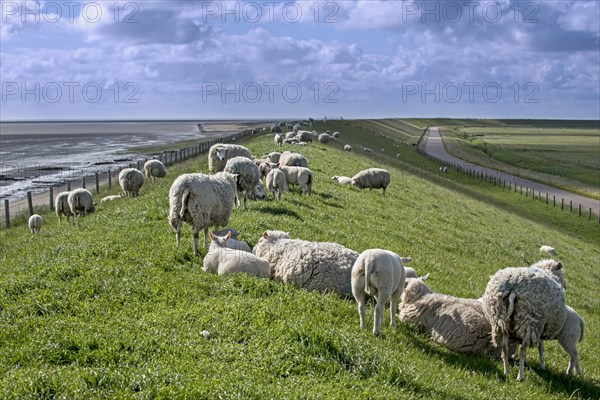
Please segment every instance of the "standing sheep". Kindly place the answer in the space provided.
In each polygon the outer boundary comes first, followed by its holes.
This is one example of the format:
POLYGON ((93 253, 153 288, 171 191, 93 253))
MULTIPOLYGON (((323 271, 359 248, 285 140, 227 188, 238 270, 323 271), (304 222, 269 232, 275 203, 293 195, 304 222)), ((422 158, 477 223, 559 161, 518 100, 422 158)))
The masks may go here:
POLYGON ((313 177, 313 173, 310 169, 303 167, 283 166, 279 168, 284 174, 286 179, 287 185, 299 185, 303 194, 311 195, 312 191, 313 177))
POLYGON ((40 215, 36 214, 32 214, 34 215, 31 215, 28 221, 28 225, 30 229, 32 236, 36 234, 37 233, 39 234, 43 224, 43 219, 40 215))
POLYGON ((505 376, 509 371, 509 355, 508 343, 510 339, 518 340, 520 345, 518 381, 522 381, 524 377, 524 367, 527 347, 537 346, 544 337, 556 337, 566 319, 567 313, 564 290, 566 286, 564 282, 562 264, 553 260, 543 260, 529 267, 517 268, 506 268, 495 273, 491 278, 487 286, 482 300, 484 313, 492 328, 492 339, 494 346, 501 347, 505 376))
POLYGON ((93 197, 91 193, 87 189, 79 188, 69 192, 67 200, 71 213, 76 217, 83 215, 85 216, 89 213, 95 213, 95 204, 93 201, 93 197))
POLYGON ((223 170, 228 160, 234 157, 239 156, 252 160, 251 152, 244 146, 232 144, 216 144, 210 147, 208 156, 209 172, 215 173, 223 170))
POLYGON ((283 136, 280 134, 278 133, 274 135, 274 143, 277 147, 281 147, 283 143, 283 136))
POLYGON ((278 200, 281 201, 283 191, 287 190, 287 181, 284 173, 279 169, 272 169, 267 175, 266 180, 267 188, 270 192, 274 201, 275 199, 275 192, 277 189, 278 195, 278 200))
POLYGON ((321 133, 318 137, 319 142, 323 144, 327 144, 328 143, 332 140, 332 136, 326 133, 321 133))
POLYGON ((352 186, 360 189, 369 188, 369 190, 382 188, 383 190, 382 194, 385 196, 385 192, 390 183, 390 174, 387 170, 378 168, 371 168, 361 171, 352 177, 352 186))
POLYGON ((245 157, 237 156, 228 160, 225 166, 224 171, 237 176, 237 188, 236 197, 238 206, 242 205, 241 204, 240 198, 243 194, 243 208, 246 209, 247 196, 255 189, 259 182, 260 178, 260 173, 258 168, 253 161, 245 157))
POLYGON ((276 279, 285 283, 291 283, 298 287, 318 291, 332 291, 347 295, 351 295, 351 269, 359 254, 336 243, 322 242, 311 242, 298 239, 291 239, 287 233, 280 231, 265 231, 258 243, 253 250, 254 254, 268 261, 271 269, 271 275, 276 279))
POLYGON ((280 166, 295 166, 309 168, 307 159, 302 154, 286 151, 285 151, 280 155, 279 162, 280 166))
POLYGON ((167 171, 163 163, 159 160, 154 159, 152 160, 148 160, 144 165, 144 171, 146 178, 154 182, 158 178, 163 178, 167 175, 167 171))
POLYGON ((280 152, 272 152, 267 155, 267 159, 269 163, 274 164, 275 164, 279 163, 281 154, 280 152))
POLYGON ((59 224, 63 223, 62 222, 62 215, 65 215, 69 224, 70 218, 74 216, 70 209, 68 201, 68 197, 70 193, 69 191, 65 191, 58 194, 55 198, 54 207, 55 205, 55 210, 56 214, 59 219, 59 224))
MULTIPOLYGON (((558 340, 560 344, 570 357, 568 367, 566 371, 567 375, 572 374, 581 374, 582 370, 580 364, 576 343, 584 341, 584 321, 575 310, 568 306, 567 307, 567 315, 564 324, 558 333, 553 337, 545 337, 544 340, 558 340)), ((541 339, 538 346, 539 351, 540 363, 542 369, 545 369, 544 350, 544 345, 541 339)))
POLYGON ((403 262, 411 262, 411 258, 402 258, 390 251, 378 249, 369 249, 360 254, 353 266, 351 274, 352 293, 357 302, 361 328, 366 329, 365 316, 365 293, 372 296, 376 296, 377 302, 374 314, 373 335, 379 335, 387 301, 390 300, 390 309, 391 327, 396 325, 395 315, 399 300, 403 292, 405 280, 405 274, 403 262))
POLYGON ((144 185, 144 177, 142 173, 135 168, 125 168, 120 172, 118 177, 120 186, 126 197, 138 197, 140 188, 144 185))
POLYGON ((352 150, 352 146, 348 144, 345 144, 343 148, 344 152, 345 151, 351 152, 352 150))
POLYGON ((173 183, 170 189, 169 196, 170 207, 169 212, 169 223, 176 232, 176 242, 179 247, 181 236, 182 221, 192 226, 194 239, 194 255, 198 255, 198 240, 199 232, 203 230, 206 244, 208 237, 208 227, 215 226, 217 230, 219 226, 224 227, 228 225, 233 208, 236 192, 236 182, 237 176, 225 172, 221 172, 213 175, 207 175, 199 173, 180 175, 173 183))
POLYGON ((236 273, 244 273, 261 277, 270 277, 270 267, 267 261, 258 257, 252 253, 241 250, 237 250, 226 247, 230 234, 224 237, 220 237, 214 236, 211 231, 210 235, 211 241, 208 252, 203 260, 203 270, 206 272, 216 273, 219 275, 226 275, 236 273))

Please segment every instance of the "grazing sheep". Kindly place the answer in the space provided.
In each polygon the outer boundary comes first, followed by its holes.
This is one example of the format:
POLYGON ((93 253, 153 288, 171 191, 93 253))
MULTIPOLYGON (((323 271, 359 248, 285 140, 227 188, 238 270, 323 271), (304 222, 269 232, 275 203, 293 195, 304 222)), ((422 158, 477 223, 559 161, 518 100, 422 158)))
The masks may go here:
POLYGON ((453 351, 500 357, 500 347, 494 347, 491 341, 491 327, 483 312, 482 302, 474 299, 466 299, 435 293, 430 288, 425 282, 426 276, 422 278, 407 278, 407 284, 402 297, 399 315, 401 321, 414 323, 430 335, 432 340, 453 351))
POLYGON ((80 217, 82 215, 86 215, 89 213, 94 213, 96 204, 93 201, 93 197, 91 193, 87 190, 82 188, 78 188, 70 192, 67 198, 67 201, 72 214, 76 217, 80 217))
POLYGON ((506 268, 495 273, 491 278, 487 286, 482 300, 484 313, 492 328, 492 339, 494 346, 501 347, 505 376, 509 371, 509 355, 508 343, 510 339, 518 340, 520 345, 518 381, 522 381, 524 377, 524 365, 526 357, 526 348, 536 346, 545 337, 556 337, 566 318, 567 313, 564 290, 566 286, 563 275, 562 263, 551 260, 543 260, 529 267, 517 268, 506 268))
POLYGON ((347 177, 343 176, 334 176, 330 178, 332 179, 330 180, 335 180, 341 184, 344 185, 351 185, 352 181, 352 178, 347 177))
POLYGON ((241 250, 237 250, 226 247, 229 240, 229 234, 224 237, 220 237, 214 236, 211 231, 210 235, 211 241, 208 252, 203 260, 203 271, 208 272, 215 273, 219 275, 226 275, 236 273, 244 273, 261 277, 270 277, 270 267, 267 261, 258 257, 252 253, 241 250))
POLYGON ((208 157, 209 171, 212 173, 218 172, 223 170, 228 160, 237 156, 244 157, 251 160, 253 159, 250 151, 244 146, 232 144, 216 144, 210 147, 208 157))
POLYGON ((557 252, 555 248, 550 246, 544 245, 543 244, 540 248, 540 252, 543 252, 548 253, 555 256, 557 255, 557 252))
MULTIPOLYGON (((543 337, 544 340, 558 340, 560 344, 570 357, 569 364, 566 373, 568 374, 582 374, 582 370, 580 365, 576 343, 584 341, 584 321, 575 310, 568 306, 566 306, 567 310, 567 315, 564 324, 558 333, 553 337, 543 337)), ((544 350, 544 345, 541 339, 538 345, 541 369, 545 369, 544 350)))
POLYGON ((210 238, 218 244, 229 249, 238 250, 247 252, 251 252, 252 250, 246 241, 239 241, 233 238, 232 233, 229 231, 222 235, 218 235, 213 232, 215 231, 210 231, 209 234, 210 238))
POLYGON ((267 159, 269 163, 274 164, 275 164, 279 163, 280 159, 281 153, 277 152, 272 152, 267 155, 267 159))
POLYGON ((55 205, 55 210, 56 214, 59 219, 59 224, 63 223, 62 222, 62 215, 65 215, 69 224, 71 216, 72 217, 75 215, 71 211, 69 206, 68 199, 69 191, 65 191, 58 194, 55 198, 54 207, 55 205))
MULTIPOLYGON (((247 198, 252 191, 254 191, 260 180, 260 175, 258 167, 254 163, 253 161, 245 157, 237 156, 228 160, 224 170, 226 172, 237 175, 237 189, 236 198, 238 206, 242 205, 240 198, 243 194, 243 208, 246 209, 247 198)), ((263 198, 264 196, 264 188, 263 190, 263 198)))
POLYGON ((144 183, 144 177, 142 173, 135 168, 124 168, 119 174, 118 178, 120 186, 126 197, 137 197, 140 189, 144 183))
POLYGON ((116 200, 122 198, 122 194, 120 193, 116 195, 111 195, 103 197, 100 202, 103 203, 116 200))
POLYGON ((326 133, 321 133, 318 137, 319 142, 323 144, 327 144, 328 143, 332 140, 332 136, 326 133))
POLYGON ((278 200, 281 201, 282 193, 287 190, 287 181, 284 173, 279 169, 272 169, 267 175, 266 180, 267 188, 271 193, 273 201, 275 198, 275 189, 278 193, 278 200))
POLYGON ((28 225, 30 229, 32 236, 36 234, 37 233, 39 234, 43 224, 43 219, 40 215, 36 214, 32 214, 34 215, 31 215, 28 221, 28 225))
POLYGON ((399 153, 397 153, 396 156, 397 159, 400 159, 401 158, 401 154, 399 153))
POLYGON ((274 139, 274 143, 277 147, 281 147, 283 143, 283 136, 280 134, 275 134, 274 139))
POLYGON ((266 198, 265 186, 263 184, 259 179, 258 183, 250 193, 248 193, 248 197, 252 200, 261 200, 266 198))
POLYGON ((253 250, 254 254, 268 261, 271 269, 271 275, 276 279, 285 283, 290 283, 307 290, 326 291, 332 291, 347 295, 351 295, 351 269, 359 254, 336 243, 320 242, 311 242, 298 239, 291 239, 286 232, 278 231, 265 231, 258 243, 253 250))
POLYGON ((340 133, 336 131, 336 133, 335 131, 332 135, 333 138, 338 139, 340 137, 340 133))
POLYGON ((303 130, 302 130, 297 133, 296 137, 301 143, 303 142, 308 144, 308 143, 312 144, 313 139, 313 135, 312 132, 303 130))
POLYGON ((260 178, 261 180, 266 177, 266 176, 271 169, 271 164, 267 161, 262 160, 258 160, 254 162, 257 166, 259 170, 260 178))
POLYGON ((369 188, 369 190, 381 188, 383 189, 382 195, 385 196, 385 192, 390 183, 390 174, 387 170, 378 168, 370 168, 365 170, 361 171, 352 177, 352 186, 360 189, 369 188))
POLYGON ((280 156, 279 162, 280 166, 295 166, 308 168, 308 162, 306 158, 301 154, 287 151, 284 151, 280 156))
POLYGON ((167 175, 167 171, 163 163, 158 160, 154 159, 152 160, 148 160, 144 165, 144 171, 146 178, 154 182, 158 178, 163 178, 167 175))
POLYGON ((352 146, 348 144, 345 144, 343 148, 344 152, 345 151, 351 152, 352 150, 352 146))
POLYGON ((377 302, 374 314, 373 334, 378 336, 383 318, 386 303, 390 299, 390 309, 391 327, 396 325, 395 315, 399 300, 403 292, 405 280, 405 274, 403 262, 411 262, 411 258, 402 258, 390 251, 378 249, 368 249, 359 255, 352 268, 351 277, 352 293, 357 302, 361 328, 366 329, 365 316, 365 293, 372 296, 376 296, 377 302))
POLYGON ((283 166, 279 169, 284 173, 288 186, 293 185, 299 185, 303 194, 311 195, 312 189, 312 185, 314 180, 313 173, 310 169, 303 167, 283 166))
POLYGON ((373 150, 370 148, 364 147, 363 150, 364 152, 369 153, 373 153, 373 150))
POLYGON ((232 213, 236 192, 236 184, 237 176, 226 172, 220 172, 213 175, 208 175, 197 173, 180 175, 173 183, 169 192, 169 200, 170 206, 168 219, 171 226, 176 232, 176 241, 179 248, 182 221, 192 226, 194 239, 194 255, 198 255, 198 241, 199 231, 203 230, 205 242, 207 245, 209 227, 215 226, 218 231, 218 226, 227 226, 232 213))

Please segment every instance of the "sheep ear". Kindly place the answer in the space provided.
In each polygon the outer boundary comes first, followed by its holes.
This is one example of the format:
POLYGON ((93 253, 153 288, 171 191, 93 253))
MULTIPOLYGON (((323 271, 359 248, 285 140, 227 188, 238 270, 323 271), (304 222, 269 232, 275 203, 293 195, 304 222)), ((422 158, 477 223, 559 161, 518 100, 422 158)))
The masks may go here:
POLYGON ((563 268, 563 267, 561 262, 557 262, 559 263, 555 266, 554 270, 559 270, 563 268))
POLYGON ((423 280, 421 281, 424 281, 428 278, 430 274, 428 273, 419 279, 423 280))
POLYGON ((266 230, 263 234, 263 238, 267 239, 268 238, 268 234, 266 230))
POLYGON ((229 231, 225 237, 225 240, 229 240, 231 236, 231 231, 229 231))

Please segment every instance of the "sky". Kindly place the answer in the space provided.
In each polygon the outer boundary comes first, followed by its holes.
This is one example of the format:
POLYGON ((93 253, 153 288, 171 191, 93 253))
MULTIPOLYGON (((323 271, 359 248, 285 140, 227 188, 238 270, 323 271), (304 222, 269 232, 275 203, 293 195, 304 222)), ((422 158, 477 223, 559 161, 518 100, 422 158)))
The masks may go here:
POLYGON ((600 4, 597 0, 521 1, 512 0, 402 1, 174 1, 1 1, 0 42, 0 120, 98 119, 248 119, 432 117, 564 119, 600 119, 600 4))

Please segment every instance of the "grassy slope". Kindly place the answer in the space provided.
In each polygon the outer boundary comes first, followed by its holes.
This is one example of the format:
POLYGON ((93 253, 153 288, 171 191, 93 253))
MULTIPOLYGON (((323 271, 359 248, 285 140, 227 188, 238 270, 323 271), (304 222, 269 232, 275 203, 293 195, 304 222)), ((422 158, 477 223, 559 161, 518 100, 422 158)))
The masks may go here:
MULTIPOLYGON (((396 397, 473 399, 478 398, 599 398, 600 354, 593 344, 600 342, 598 286, 598 225, 483 183, 461 181, 461 176, 436 177, 434 164, 421 160, 411 147, 398 149, 406 160, 411 158, 424 169, 417 175, 392 158, 392 139, 366 134, 358 128, 332 123, 331 128, 341 131, 344 139, 388 150, 371 158, 341 152, 342 140, 331 146, 314 145, 300 150, 306 154, 317 177, 312 198, 302 197, 296 192, 287 195, 282 203, 254 202, 248 211, 236 209, 230 223, 253 245, 264 229, 283 229, 302 239, 335 241, 359 251, 379 246, 415 258, 412 266, 422 273, 431 272, 430 285, 437 291, 465 297, 480 297, 490 274, 500 267, 525 264, 540 258, 537 248, 544 242, 558 247, 570 287, 567 300, 586 320, 586 341, 579 346, 585 378, 565 377, 568 358, 554 341, 547 344, 548 371, 540 371, 536 352, 531 350, 525 383, 516 384, 514 367, 508 380, 503 379, 499 362, 477 357, 457 355, 435 345, 413 327, 401 324, 396 329, 384 328, 381 339, 359 330, 354 301, 329 294, 310 293, 274 282, 238 276, 220 277, 201 272, 201 258, 193 258, 191 231, 186 228, 180 250, 175 248, 174 235, 166 222, 169 186, 178 174, 207 168, 205 159, 192 160, 172 168, 166 181, 144 187, 140 198, 101 205, 97 213, 80 221, 79 226, 58 226, 55 217, 48 215, 41 235, 32 239, 24 225, 0 232, 1 267, 0 272, 0 391, 3 397, 178 397, 303 398, 396 397), (387 197, 337 185, 328 178, 335 174, 351 175, 362 168, 387 164, 393 176, 387 197), (212 333, 208 340, 199 334, 204 328, 212 333)), ((254 138, 248 145, 255 155, 272 151, 271 137, 254 138)))

